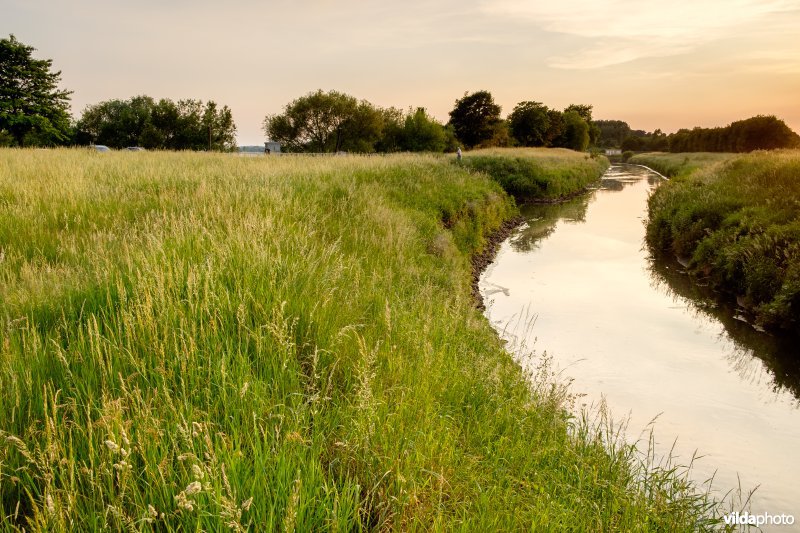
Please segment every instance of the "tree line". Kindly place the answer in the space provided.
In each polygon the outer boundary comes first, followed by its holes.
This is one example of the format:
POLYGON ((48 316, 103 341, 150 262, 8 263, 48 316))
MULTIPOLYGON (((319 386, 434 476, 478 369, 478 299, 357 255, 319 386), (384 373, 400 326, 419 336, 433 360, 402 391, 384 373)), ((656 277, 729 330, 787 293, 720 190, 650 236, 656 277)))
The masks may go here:
POLYGON ((34 48, 20 42, 12 35, 0 40, 0 146, 43 146, 100 144, 115 148, 134 146, 157 149, 186 150, 218 150, 223 151, 235 149, 236 128, 230 109, 215 102, 188 99, 175 102, 168 99, 155 100, 148 96, 136 96, 126 100, 115 99, 88 106, 77 121, 68 112, 71 92, 59 88, 61 71, 52 71, 52 60, 40 60, 33 57, 34 48))
MULTIPOLYGON (((591 106, 573 105, 562 111, 550 109, 538 102, 528 101, 518 104, 506 119, 501 119, 501 109, 488 91, 478 91, 457 100, 446 124, 440 123, 422 107, 402 111, 396 108, 382 108, 344 93, 319 90, 298 98, 286 105, 282 113, 264 117, 264 131, 268 138, 280 142, 288 152, 340 152, 453 151, 460 146, 468 148, 494 146, 561 146, 583 151, 597 135, 591 120, 591 106)), ((34 48, 20 42, 12 35, 0 42, 0 145, 35 146, 102 144, 113 148, 138 147, 179 150, 235 150, 236 126, 229 108, 213 101, 156 99, 145 95, 135 96, 126 100, 112 99, 88 106, 77 121, 68 112, 71 92, 59 88, 61 72, 52 72, 52 61, 33 58, 34 48)))
POLYGON ((528 101, 519 103, 506 119, 501 118, 502 108, 494 100, 490 92, 484 90, 466 94, 457 100, 449 114, 450 120, 444 124, 436 120, 422 107, 403 111, 396 108, 381 108, 368 102, 340 92, 318 90, 298 98, 286 105, 282 113, 266 116, 262 125, 267 137, 282 144, 288 152, 330 152, 347 151, 364 152, 431 151, 435 152, 452 151, 459 147, 551 146, 585 150, 598 132, 592 125, 592 105, 572 105, 563 111, 548 108, 539 102, 528 101))
POLYGON ((724 127, 683 129, 671 134, 667 134, 658 129, 652 132, 631 129, 626 122, 615 120, 603 120, 595 122, 600 132, 598 145, 602 147, 615 147, 627 151, 696 152, 732 152, 737 153, 784 148, 800 148, 800 137, 781 120, 774 116, 759 115, 747 119, 736 121, 724 127))
POLYGON ((75 126, 75 143, 82 145, 92 143, 106 145, 113 148, 136 146, 152 149, 187 150, 206 150, 229 151, 236 147, 235 133, 236 129, 230 109, 226 106, 219 107, 214 101, 203 102, 199 100, 188 99, 175 102, 169 99, 155 100, 148 96, 138 96, 125 100, 109 100, 86 108, 75 126))
MULTIPOLYGON (((267 138, 280 142, 287 152, 343 152, 453 151, 460 148, 523 146, 562 147, 582 151, 590 147, 616 147, 632 151, 717 151, 744 152, 760 149, 800 147, 800 137, 775 116, 759 116, 736 122, 722 128, 683 129, 671 134, 634 130, 620 120, 592 120, 592 105, 574 104, 562 110, 550 108, 538 101, 528 100, 518 103, 504 120, 502 110, 489 91, 480 90, 457 99, 446 123, 439 122, 421 106, 404 111, 393 107, 383 108, 341 92, 317 90, 287 103, 282 113, 265 116, 262 127, 267 138)), ((177 150, 234 150, 236 129, 230 108, 212 101, 156 99, 142 95, 123 100, 115 99, 88 106, 77 121, 68 112, 71 92, 59 88, 61 72, 52 72, 52 61, 33 58, 34 48, 21 43, 13 35, 0 40, 0 146, 36 146, 102 144, 115 148, 130 146, 177 150)))

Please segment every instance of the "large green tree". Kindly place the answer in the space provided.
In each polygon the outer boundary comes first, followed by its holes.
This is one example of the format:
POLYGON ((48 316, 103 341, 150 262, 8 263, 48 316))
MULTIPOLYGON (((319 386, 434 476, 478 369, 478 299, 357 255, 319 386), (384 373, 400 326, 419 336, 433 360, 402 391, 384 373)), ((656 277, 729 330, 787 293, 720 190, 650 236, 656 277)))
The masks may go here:
POLYGON ((567 148, 578 151, 582 151, 586 150, 590 142, 590 127, 586 120, 577 112, 573 110, 563 112, 564 129, 561 136, 556 140, 555 145, 561 147, 567 148))
POLYGON ((465 93, 464 97, 457 100, 453 109, 449 114, 450 118, 449 124, 453 126, 457 138, 468 147, 476 146, 495 137, 497 133, 497 126, 500 121, 501 107, 495 103, 491 93, 487 91, 478 91, 471 94, 465 93))
POLYGON ((544 146, 547 142, 547 135, 550 124, 550 119, 548 113, 548 108, 539 102, 529 101, 524 101, 517 104, 512 112, 508 117, 508 122, 512 136, 521 146, 544 146))
POLYGON ((571 104, 563 111, 566 113, 573 112, 580 116, 587 124, 589 137, 589 144, 596 146, 600 140, 601 132, 600 128, 595 124, 592 117, 593 105, 571 104))
POLYGON ((52 59, 35 59, 32 54, 35 49, 18 41, 13 34, 8 38, 0 39, 0 134, 19 146, 32 145, 50 145, 66 142, 70 135, 70 116, 68 112, 70 92, 59 88, 61 71, 52 72, 52 59))
POLYGON ((344 151, 369 152, 374 151, 376 143, 380 140, 384 122, 384 113, 368 102, 364 101, 359 102, 355 97, 336 91, 325 92, 319 90, 298 98, 285 106, 284 113, 266 116, 263 124, 265 134, 270 138, 283 144, 289 151, 332 152, 344 151))

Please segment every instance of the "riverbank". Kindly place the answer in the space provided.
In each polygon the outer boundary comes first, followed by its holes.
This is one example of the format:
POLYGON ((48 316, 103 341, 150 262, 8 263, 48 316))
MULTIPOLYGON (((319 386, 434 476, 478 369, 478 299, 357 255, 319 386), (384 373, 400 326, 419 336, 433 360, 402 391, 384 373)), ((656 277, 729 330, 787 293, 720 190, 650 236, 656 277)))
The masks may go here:
POLYGON ((484 173, 491 177, 519 202, 555 203, 569 199, 583 193, 589 185, 598 181, 610 164, 606 156, 594 155, 563 149, 531 148, 517 148, 515 149, 488 149, 471 151, 465 154, 462 163, 465 168, 484 173))
POLYGON ((647 154, 632 158, 632 162, 643 164, 676 178, 658 189, 650 199, 647 240, 654 252, 676 256, 696 279, 707 284, 723 297, 735 302, 749 314, 756 327, 785 331, 800 336, 800 193, 800 151, 783 150, 736 156, 720 155, 718 159, 703 160, 694 154, 647 154), (684 162, 676 165, 682 157, 684 162))
POLYGON ((170 529, 467 529, 688 530, 706 524, 715 507, 671 470, 645 470, 636 451, 569 415, 562 390, 550 382, 528 380, 474 304, 471 292, 474 258, 488 249, 488 238, 517 214, 512 201, 494 181, 434 156, 310 158, 235 158, 212 154, 138 153, 95 154, 76 150, 1 150, 0 159, 1 244, 0 285, 0 495, 4 527, 87 530, 150 527, 170 529))
POLYGON ((750 499, 746 510, 794 513, 800 492, 795 481, 800 469, 793 465, 792 453, 800 439, 797 387, 796 343, 783 343, 733 318, 741 313, 702 297, 676 261, 655 260, 643 244, 648 197, 664 183, 655 173, 633 165, 612 166, 599 188, 590 194, 557 206, 529 205, 521 210, 527 221, 503 245, 497 260, 480 280, 487 303, 487 317, 523 366, 538 364, 538 357, 531 358, 524 346, 533 346, 538 354, 546 352, 553 370, 581 394, 576 406, 604 404, 615 419, 624 414, 627 425, 626 438, 632 442, 652 436, 656 456, 675 456, 674 464, 687 464, 694 456, 690 478, 700 484, 713 477, 712 493, 721 497, 731 486, 741 489, 728 495, 730 503, 750 499))
POLYGON ((691 153, 677 153, 651 152, 632 156, 627 163, 643 165, 669 178, 685 178, 697 171, 716 164, 720 164, 740 156, 740 154, 703 152, 691 153))

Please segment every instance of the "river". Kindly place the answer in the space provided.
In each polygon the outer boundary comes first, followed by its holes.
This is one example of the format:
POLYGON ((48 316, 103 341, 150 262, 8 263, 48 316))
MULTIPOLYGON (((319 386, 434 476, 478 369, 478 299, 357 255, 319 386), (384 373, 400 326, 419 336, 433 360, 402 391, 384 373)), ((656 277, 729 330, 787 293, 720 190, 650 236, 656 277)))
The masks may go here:
POLYGON ((547 358, 560 379, 571 382, 571 391, 581 394, 573 409, 596 408, 603 400, 615 420, 628 419, 626 438, 646 448, 649 430, 653 428, 656 454, 667 455, 672 448, 678 464, 687 464, 695 452, 702 457, 693 462, 689 476, 701 484, 714 477, 712 491, 719 497, 741 485, 744 494, 757 487, 749 506, 750 513, 793 514, 797 523, 780 531, 800 529, 800 449, 800 383, 796 342, 779 339, 753 329, 737 309, 717 305, 681 271, 680 265, 653 261, 644 242, 647 197, 663 181, 648 169, 625 164, 610 167, 596 190, 563 204, 523 206, 524 223, 503 243, 493 264, 483 274, 479 286, 487 308, 486 315, 524 366, 537 365, 547 358))

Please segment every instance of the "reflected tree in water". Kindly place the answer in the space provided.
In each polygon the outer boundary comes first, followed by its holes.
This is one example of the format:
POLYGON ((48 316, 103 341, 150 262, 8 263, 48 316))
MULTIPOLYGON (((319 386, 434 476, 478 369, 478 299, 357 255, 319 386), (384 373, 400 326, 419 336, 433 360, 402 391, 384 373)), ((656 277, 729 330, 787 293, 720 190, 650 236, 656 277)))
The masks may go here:
POLYGON ((800 343, 800 339, 777 336, 755 330, 746 320, 745 311, 734 306, 717 302, 714 293, 700 282, 693 281, 677 261, 668 262, 650 257, 649 268, 653 288, 672 296, 678 303, 685 305, 688 311, 699 317, 714 319, 723 325, 725 338, 731 342, 731 350, 725 355, 731 366, 742 379, 751 382, 761 382, 764 376, 763 367, 771 377, 773 391, 777 393, 786 390, 794 396, 796 407, 800 407, 800 360, 796 358, 797 347, 800 343))
POLYGON ((560 220, 569 223, 580 223, 585 222, 587 208, 590 202, 590 195, 584 195, 567 202, 558 204, 529 204, 521 206, 521 213, 526 222, 510 237, 510 245, 518 252, 529 252, 538 248, 541 242, 549 237, 554 232, 560 220))

